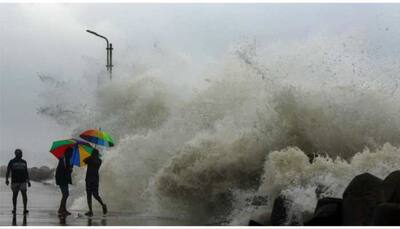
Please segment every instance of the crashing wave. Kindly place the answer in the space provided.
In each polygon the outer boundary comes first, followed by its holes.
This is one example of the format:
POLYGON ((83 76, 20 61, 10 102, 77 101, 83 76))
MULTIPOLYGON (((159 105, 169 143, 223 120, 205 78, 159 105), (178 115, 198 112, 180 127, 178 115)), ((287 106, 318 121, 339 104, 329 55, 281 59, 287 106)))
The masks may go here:
MULTIPOLYGON (((52 118, 72 126, 74 134, 87 127, 100 126, 115 138, 117 145, 104 153, 104 163, 101 170, 101 191, 111 208, 122 210, 176 216, 191 220, 195 224, 222 222, 238 225, 246 224, 249 218, 261 218, 265 221, 270 210, 271 199, 281 193, 293 199, 293 214, 311 211, 316 203, 315 189, 322 187, 321 195, 340 196, 343 189, 354 175, 367 171, 381 178, 399 167, 400 124, 397 88, 397 83, 384 71, 390 61, 380 60, 383 66, 371 65, 375 60, 365 56, 366 45, 362 38, 356 40, 352 38, 336 38, 316 37, 301 43, 277 43, 262 47, 244 46, 237 48, 218 65, 209 66, 203 73, 204 81, 198 80, 186 87, 193 88, 192 92, 178 90, 178 86, 165 80, 172 77, 184 75, 177 66, 185 66, 185 73, 192 62, 180 56, 167 55, 159 69, 144 70, 133 77, 119 77, 78 100, 68 99, 69 103, 64 103, 63 109, 73 108, 77 113, 67 118, 62 110, 58 116, 57 109, 49 109, 52 118), (266 196, 270 200, 266 206, 253 206, 250 200, 255 196, 266 196), (86 109, 78 104, 87 104, 86 109)), ((58 95, 50 90, 44 96, 44 104, 53 108, 68 98, 69 94, 58 95)), ((76 200, 75 207, 79 208, 83 202, 83 198, 76 200)), ((78 85, 70 90, 80 90, 78 85)), ((78 179, 84 176, 77 174, 78 179)))

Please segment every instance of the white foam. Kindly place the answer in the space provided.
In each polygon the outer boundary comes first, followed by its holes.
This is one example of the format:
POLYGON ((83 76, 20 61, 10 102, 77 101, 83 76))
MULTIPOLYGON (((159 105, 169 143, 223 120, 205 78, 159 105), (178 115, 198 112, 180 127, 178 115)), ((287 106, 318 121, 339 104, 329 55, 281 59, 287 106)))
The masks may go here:
MULTIPOLYGON (((176 75, 183 76, 194 63, 187 57, 162 59, 163 65, 156 66, 149 61, 150 68, 142 68, 131 74, 126 72, 95 92, 90 99, 80 98, 79 104, 87 104, 87 108, 73 109, 77 112, 68 117, 61 111, 47 114, 61 122, 67 120, 74 130, 73 134, 98 124, 115 138, 116 146, 104 152, 104 163, 101 169, 101 194, 110 207, 121 210, 150 212, 166 216, 171 215, 190 219, 194 222, 230 222, 235 225, 246 224, 251 217, 266 221, 272 204, 262 207, 251 206, 248 199, 255 195, 268 196, 271 200, 281 192, 293 200, 296 211, 311 212, 316 202, 315 189, 320 185, 327 187, 323 195, 340 196, 344 188, 353 176, 366 171, 378 176, 383 177, 399 167, 400 126, 398 96, 393 79, 384 70, 386 66, 393 67, 386 59, 379 60, 382 65, 369 65, 378 61, 367 55, 363 50, 369 48, 361 34, 356 33, 351 36, 334 38, 321 36, 294 43, 275 43, 260 47, 245 44, 233 49, 222 61, 196 74, 200 78, 185 86, 185 91, 178 91, 179 86, 165 80, 176 75), (322 154, 311 165, 308 157, 314 153, 322 154), (367 146, 372 152, 364 150, 367 146)), ((51 108, 55 108, 60 101, 54 93, 45 98, 51 108)))

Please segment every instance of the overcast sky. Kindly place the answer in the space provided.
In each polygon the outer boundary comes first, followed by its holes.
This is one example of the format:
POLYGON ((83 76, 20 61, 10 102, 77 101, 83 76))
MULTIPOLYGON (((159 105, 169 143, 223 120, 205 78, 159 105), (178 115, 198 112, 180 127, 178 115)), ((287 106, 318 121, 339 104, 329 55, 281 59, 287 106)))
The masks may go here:
POLYGON ((6 164, 12 156, 15 148, 22 148, 30 165, 52 164, 55 160, 48 152, 52 140, 69 137, 69 130, 56 124, 53 120, 37 115, 36 110, 41 100, 38 96, 43 88, 37 74, 49 74, 56 77, 81 77, 88 70, 101 72, 104 67, 104 42, 85 32, 87 28, 109 36, 115 46, 115 70, 118 71, 118 66, 129 65, 130 57, 137 55, 133 50, 154 48, 154 43, 163 48, 186 54, 200 64, 217 58, 234 44, 244 39, 255 39, 269 42, 306 39, 321 33, 328 33, 334 36, 354 30, 364 30, 371 41, 381 43, 384 50, 390 50, 394 45, 398 45, 399 37, 400 5, 367 4, 209 4, 52 4, 0 4, 0 154, 0 164, 6 164), (95 71, 87 66, 98 66, 95 71))

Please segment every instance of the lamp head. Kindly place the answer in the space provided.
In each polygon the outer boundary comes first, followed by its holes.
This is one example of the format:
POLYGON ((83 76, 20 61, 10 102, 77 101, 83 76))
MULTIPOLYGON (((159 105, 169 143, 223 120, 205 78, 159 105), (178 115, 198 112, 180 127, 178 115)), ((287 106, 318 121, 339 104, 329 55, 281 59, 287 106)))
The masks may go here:
POLYGON ((91 33, 95 35, 99 35, 95 32, 90 30, 85 30, 89 33, 91 33))

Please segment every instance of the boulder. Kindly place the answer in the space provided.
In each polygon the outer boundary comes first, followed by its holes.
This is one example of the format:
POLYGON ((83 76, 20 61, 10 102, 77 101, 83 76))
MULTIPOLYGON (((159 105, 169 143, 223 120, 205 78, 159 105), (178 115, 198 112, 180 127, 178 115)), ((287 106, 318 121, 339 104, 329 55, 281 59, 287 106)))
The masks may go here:
POLYGON ((400 203, 400 170, 397 170, 388 175, 383 182, 383 187, 385 198, 385 202, 398 203, 400 203))
POLYGON ((307 226, 340 226, 342 223, 342 199, 335 198, 331 198, 327 197, 319 200, 318 201, 314 214, 311 220, 304 224, 307 226))
POLYGON ((345 190, 343 194, 342 221, 343 219, 342 224, 346 226, 359 226, 372 225, 372 221, 374 212, 374 208, 381 203, 385 201, 383 189, 383 181, 377 177, 372 175, 368 173, 363 173, 363 174, 356 176, 350 183, 345 190))
POLYGON ((264 225, 257 222, 253 220, 250 220, 248 226, 264 226, 264 225))
POLYGON ((373 221, 372 225, 377 226, 400 226, 400 206, 399 204, 391 203, 384 203, 379 205, 375 208, 375 209, 373 217, 373 221))
POLYGON ((287 225, 288 219, 288 210, 289 203, 288 199, 284 196, 280 195, 274 200, 273 207, 271 214, 270 221, 271 219, 271 225, 274 226, 278 226, 287 225))
POLYGON ((40 172, 39 168, 35 167, 31 167, 33 168, 28 169, 30 178, 32 181, 40 181, 40 172))
POLYGON ((293 204, 291 200, 282 195, 279 195, 274 201, 270 219, 272 227, 273 226, 289 226, 302 225, 301 213, 296 214, 296 213, 290 211, 293 206, 293 204))
POLYGON ((38 169, 43 173, 46 174, 50 174, 51 173, 51 169, 47 166, 42 166, 38 169))
POLYGON ((50 168, 46 166, 43 166, 39 168, 35 167, 28 169, 30 177, 31 180, 36 181, 42 181, 50 179, 54 177, 54 169, 50 169, 50 168))

